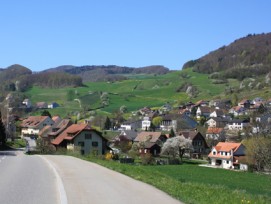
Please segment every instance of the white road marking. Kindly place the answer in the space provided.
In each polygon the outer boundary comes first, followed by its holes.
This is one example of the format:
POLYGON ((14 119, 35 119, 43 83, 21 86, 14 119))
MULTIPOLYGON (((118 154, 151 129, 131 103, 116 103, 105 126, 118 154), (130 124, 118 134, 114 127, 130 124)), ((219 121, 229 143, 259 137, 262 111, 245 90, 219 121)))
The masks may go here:
POLYGON ((60 204, 68 204, 66 192, 63 184, 62 180, 57 172, 57 170, 55 168, 46 158, 39 155, 37 155, 46 161, 46 162, 53 171, 56 177, 58 189, 59 191, 60 200, 60 204))

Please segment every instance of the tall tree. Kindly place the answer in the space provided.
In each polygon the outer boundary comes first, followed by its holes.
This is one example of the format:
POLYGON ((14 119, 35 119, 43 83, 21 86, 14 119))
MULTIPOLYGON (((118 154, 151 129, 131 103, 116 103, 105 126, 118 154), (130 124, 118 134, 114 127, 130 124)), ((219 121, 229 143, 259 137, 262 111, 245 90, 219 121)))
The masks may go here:
POLYGON ((109 118, 110 117, 106 117, 105 124, 104 123, 104 128, 105 130, 109 130, 111 127, 111 122, 109 118))
POLYGON ((41 116, 49 116, 51 119, 52 117, 49 111, 47 110, 43 110, 41 114, 41 116))
POLYGON ((6 141, 6 136, 5 125, 3 124, 1 110, 0 112, 0 146, 4 145, 6 141))

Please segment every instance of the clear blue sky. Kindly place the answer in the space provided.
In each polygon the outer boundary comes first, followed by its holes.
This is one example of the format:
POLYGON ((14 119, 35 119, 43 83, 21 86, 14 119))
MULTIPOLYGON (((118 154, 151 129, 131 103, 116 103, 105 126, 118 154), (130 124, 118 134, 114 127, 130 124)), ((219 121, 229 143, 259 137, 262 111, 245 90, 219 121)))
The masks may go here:
POLYGON ((237 39, 253 33, 266 33, 271 31, 271 1, 266 0, 143 0, 0 0, 0 67, 4 68, 13 64, 21 64, 35 71, 43 70, 61 65, 115 65, 137 67, 152 65, 163 65, 171 69, 179 70, 186 61, 196 59, 222 46, 227 45, 237 39))

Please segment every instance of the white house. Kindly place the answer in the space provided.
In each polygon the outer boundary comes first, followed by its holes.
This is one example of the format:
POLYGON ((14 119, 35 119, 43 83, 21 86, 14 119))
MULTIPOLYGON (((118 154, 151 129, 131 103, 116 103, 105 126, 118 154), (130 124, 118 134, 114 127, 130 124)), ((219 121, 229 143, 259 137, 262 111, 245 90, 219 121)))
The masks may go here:
POLYGON ((39 132, 46 126, 51 126, 55 123, 54 122, 49 116, 31 116, 26 119, 22 121, 21 126, 22 130, 21 131, 21 135, 24 136, 38 136, 39 132))
POLYGON ((142 130, 148 130, 151 124, 151 122, 149 118, 150 117, 144 117, 142 121, 142 130))
POLYGON ((32 103, 31 103, 30 99, 24 99, 23 103, 22 101, 23 106, 24 104, 26 108, 31 108, 32 107, 32 103))
MULTIPOLYGON (((237 168, 240 169, 240 164, 239 158, 243 157, 245 154, 245 146, 240 143, 220 142, 214 147, 213 147, 211 151, 208 156, 210 158, 212 167, 213 166, 218 166, 222 168, 229 169, 237 168)), ((243 170, 244 168, 244 163, 242 166, 243 170)))
POLYGON ((245 129, 243 128, 249 125, 249 121, 245 120, 235 119, 232 120, 228 122, 228 126, 227 124, 229 130, 235 130, 237 131, 245 129))

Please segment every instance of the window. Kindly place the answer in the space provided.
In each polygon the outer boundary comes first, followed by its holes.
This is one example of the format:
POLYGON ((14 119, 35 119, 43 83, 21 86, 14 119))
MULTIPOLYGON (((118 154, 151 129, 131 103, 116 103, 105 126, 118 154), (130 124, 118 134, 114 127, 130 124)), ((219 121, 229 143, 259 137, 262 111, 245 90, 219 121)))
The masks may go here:
POLYGON ((85 139, 92 139, 92 134, 88 134, 90 133, 86 134, 85 135, 85 139))
POLYGON ((80 141, 79 143, 78 141, 78 146, 84 147, 84 142, 80 141))
POLYGON ((229 161, 227 159, 227 164, 229 164, 229 161))
POLYGON ((96 141, 92 142, 92 146, 94 147, 98 147, 98 142, 94 142, 96 141))
POLYGON ((216 153, 217 152, 213 151, 213 155, 216 155, 216 153))

